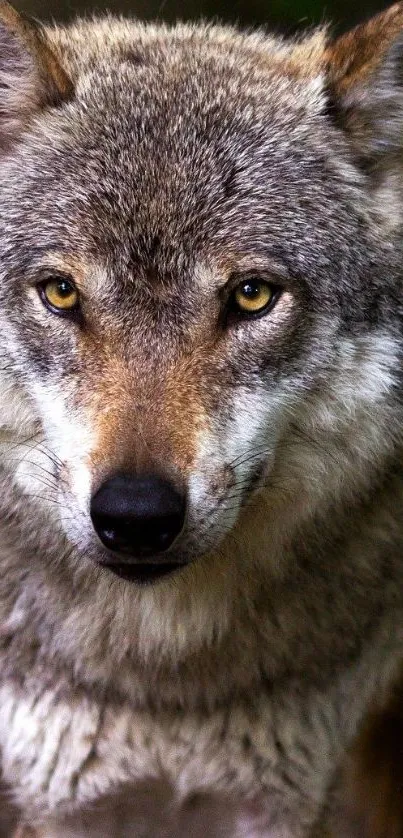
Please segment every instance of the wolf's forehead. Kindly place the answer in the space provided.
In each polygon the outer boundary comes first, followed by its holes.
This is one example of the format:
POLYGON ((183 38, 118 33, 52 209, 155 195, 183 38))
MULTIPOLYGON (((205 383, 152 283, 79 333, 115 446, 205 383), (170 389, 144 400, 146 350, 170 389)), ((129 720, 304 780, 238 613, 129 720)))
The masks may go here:
MULTIPOLYGON (((243 253, 269 248, 277 252, 300 246, 302 224, 296 218, 301 207, 311 230, 326 201, 323 156, 312 149, 312 140, 323 132, 322 88, 316 77, 301 79, 277 61, 272 68, 266 54, 255 53, 250 44, 237 65, 238 50, 219 41, 208 49, 191 38, 176 45, 162 37, 150 46, 127 40, 118 55, 90 57, 78 74, 75 99, 63 110, 45 115, 41 134, 35 136, 31 147, 27 138, 24 162, 29 160, 30 173, 13 172, 23 193, 23 203, 27 210, 26 229, 46 247, 52 237, 57 249, 92 248, 103 259, 111 258, 122 272, 137 259, 147 271, 159 266, 167 279, 172 264, 172 274, 184 275, 178 262, 201 261, 221 262, 243 253)), ((77 52, 84 48, 81 40, 77 52)))
MULTIPOLYGON (((75 199, 74 177, 79 178, 78 192, 88 195, 89 205, 96 207, 94 217, 105 221, 105 214, 129 231, 135 228, 140 239, 154 242, 165 237, 166 247, 191 242, 194 249, 207 228, 210 240, 218 229, 228 238, 235 227, 246 223, 248 214, 260 206, 270 192, 277 203, 287 188, 287 179, 304 181, 298 166, 293 164, 293 153, 301 155, 303 146, 310 134, 309 120, 304 134, 301 104, 297 115, 292 104, 287 104, 287 91, 293 87, 277 77, 266 81, 266 89, 244 90, 234 91, 235 79, 220 77, 216 66, 203 65, 192 68, 179 63, 168 69, 156 57, 154 66, 143 68, 122 63, 116 66, 114 73, 97 73, 90 84, 77 93, 74 133, 77 138, 69 168, 72 182, 68 191, 75 199)), ((66 168, 64 146, 60 163, 66 168)))
POLYGON ((101 121, 112 131, 118 129, 112 140, 117 145, 127 134, 134 138, 143 151, 157 141, 160 152, 175 151, 175 140, 181 140, 180 151, 197 148, 199 153, 218 149, 224 141, 234 149, 247 147, 252 154, 251 139, 262 141, 267 134, 279 132, 302 133, 305 121, 307 130, 314 116, 322 113, 325 99, 323 75, 319 74, 310 80, 294 77, 286 72, 281 64, 269 65, 262 71, 252 56, 238 67, 226 61, 225 49, 222 55, 194 55, 190 49, 175 51, 170 56, 169 43, 165 50, 160 47, 149 57, 134 59, 132 55, 122 57, 112 63, 102 61, 80 79, 77 85, 77 98, 91 118, 91 129, 101 121))

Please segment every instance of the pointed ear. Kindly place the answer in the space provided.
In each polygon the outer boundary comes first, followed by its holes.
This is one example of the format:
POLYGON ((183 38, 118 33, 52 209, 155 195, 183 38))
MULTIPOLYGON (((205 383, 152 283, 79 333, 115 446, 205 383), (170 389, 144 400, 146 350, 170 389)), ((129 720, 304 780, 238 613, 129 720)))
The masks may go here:
POLYGON ((403 2, 400 2, 331 43, 326 49, 326 60, 328 71, 328 83, 333 112, 338 124, 350 137, 358 162, 375 180, 380 187, 387 182, 399 193, 399 199, 403 210, 403 2))
POLYGON ((72 95, 73 87, 67 75, 58 62, 47 42, 44 34, 38 25, 20 15, 4 0, 0 0, 0 148, 7 148, 25 127, 33 115, 39 110, 48 106, 56 106, 72 95))

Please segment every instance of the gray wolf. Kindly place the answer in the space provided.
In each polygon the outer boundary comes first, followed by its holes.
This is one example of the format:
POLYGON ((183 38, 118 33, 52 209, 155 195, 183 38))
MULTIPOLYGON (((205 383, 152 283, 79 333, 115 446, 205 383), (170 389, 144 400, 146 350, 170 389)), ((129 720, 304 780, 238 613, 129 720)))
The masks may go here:
POLYGON ((0 747, 3 777, 24 824, 43 838, 63 836, 187 836, 297 838, 340 829, 340 769, 375 700, 387 695, 401 664, 403 632, 402 310, 403 114, 403 3, 399 3, 336 41, 325 27, 293 40, 210 25, 151 25, 108 17, 43 28, 22 17, 3 1, 0 6, 0 657, 0 747))

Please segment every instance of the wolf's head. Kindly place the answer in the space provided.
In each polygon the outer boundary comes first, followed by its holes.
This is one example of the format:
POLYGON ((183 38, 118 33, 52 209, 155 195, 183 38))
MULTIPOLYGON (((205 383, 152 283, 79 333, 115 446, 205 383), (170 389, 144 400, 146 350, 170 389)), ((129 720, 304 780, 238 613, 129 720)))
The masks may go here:
POLYGON ((110 573, 177 591, 182 585, 197 598, 198 583, 227 590, 240 574, 244 585, 284 573, 285 538, 289 544, 302 523, 333 508, 335 519, 361 496, 395 443, 401 326, 400 293, 403 174, 403 9, 401 3, 333 44, 325 30, 293 42, 216 27, 148 26, 108 18, 63 29, 40 30, 2 3, 0 26, 0 226, 1 464, 8 505, 39 545, 30 573, 53 568, 92 586, 107 584, 126 593, 129 584, 110 573))

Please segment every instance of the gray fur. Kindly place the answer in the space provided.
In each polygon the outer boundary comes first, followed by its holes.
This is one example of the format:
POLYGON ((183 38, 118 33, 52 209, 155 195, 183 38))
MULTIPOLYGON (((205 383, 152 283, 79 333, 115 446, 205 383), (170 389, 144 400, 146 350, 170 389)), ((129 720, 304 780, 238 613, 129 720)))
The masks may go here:
POLYGON ((388 685, 400 661, 403 629, 402 353, 402 171, 403 101, 401 40, 391 35, 391 48, 368 77, 346 92, 332 68, 331 45, 324 30, 296 43, 212 26, 166 28, 107 18, 41 32, 35 49, 0 20, 0 37, 10 39, 21 61, 10 76, 6 50, 0 60, 0 113, 7 113, 0 171, 0 534, 1 751, 4 775, 25 818, 44 837, 100 835, 180 838, 208 827, 212 836, 286 838, 308 836, 325 809, 328 788, 375 695, 388 685), (190 497, 188 524, 173 552, 187 566, 171 578, 147 588, 136 588, 98 567, 103 553, 89 520, 90 493, 115 469, 145 471, 153 467, 186 483, 190 497), (267 316, 246 323, 224 315, 229 284, 246 270, 264 275, 284 290, 267 316), (73 275, 82 293, 84 322, 74 323, 46 311, 34 287, 40 279, 59 271, 73 275), (45 82, 54 62, 61 67, 49 97, 45 82))

